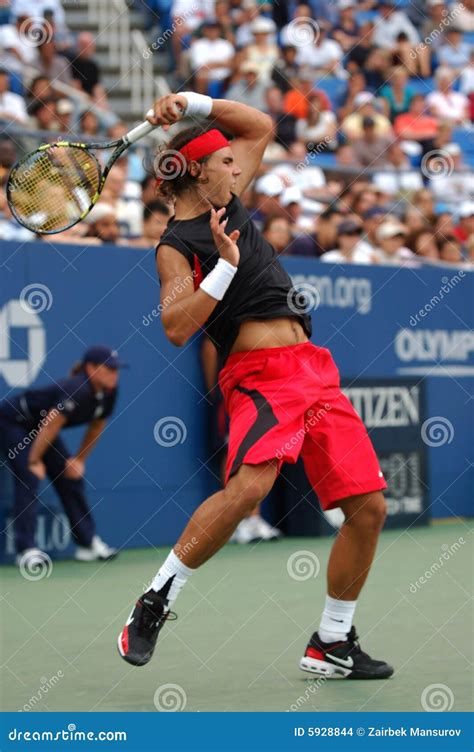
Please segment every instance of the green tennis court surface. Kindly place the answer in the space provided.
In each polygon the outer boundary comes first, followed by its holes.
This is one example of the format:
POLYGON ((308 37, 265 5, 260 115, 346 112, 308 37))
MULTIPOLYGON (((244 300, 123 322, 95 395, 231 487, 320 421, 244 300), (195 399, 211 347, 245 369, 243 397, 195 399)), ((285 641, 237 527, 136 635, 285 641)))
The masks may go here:
MULTIPOLYGON (((144 668, 133 668, 119 658, 115 641, 134 601, 162 561, 166 549, 126 550, 116 561, 104 564, 55 563, 51 576, 35 583, 25 580, 14 567, 2 568, 2 616, 3 710, 68 711, 154 711, 163 685, 172 684, 188 711, 299 711, 420 711, 422 690, 434 684, 444 684, 443 701, 455 712, 472 708, 472 611, 470 601, 472 589, 472 555, 470 549, 471 524, 459 522, 408 531, 389 531, 382 535, 375 564, 359 604, 355 622, 366 652, 391 662, 397 668, 393 679, 383 682, 338 681, 318 682, 299 670, 298 663, 309 635, 317 626, 325 592, 325 567, 332 539, 292 539, 253 546, 230 545, 193 576, 176 604, 180 619, 165 626, 153 661, 144 668), (321 572, 306 579, 294 580, 286 568, 291 555, 308 549, 320 558, 321 572), (418 581, 429 570, 424 584, 418 581)), ((302 564, 297 577, 315 573, 314 559, 306 573, 302 564)))

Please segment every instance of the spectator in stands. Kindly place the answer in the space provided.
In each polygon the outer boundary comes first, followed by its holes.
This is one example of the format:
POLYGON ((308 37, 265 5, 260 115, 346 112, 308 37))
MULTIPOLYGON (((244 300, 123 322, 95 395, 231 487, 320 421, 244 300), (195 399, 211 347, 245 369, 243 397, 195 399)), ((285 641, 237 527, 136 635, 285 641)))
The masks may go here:
POLYGON ((56 100, 51 97, 45 97, 45 98, 32 101, 28 108, 28 112, 30 116, 29 124, 31 128, 46 131, 54 131, 58 130, 59 124, 56 115, 55 107, 56 105, 56 100))
MULTIPOLYGON (((34 66, 37 60, 37 50, 35 44, 32 44, 32 38, 34 42, 34 35, 32 34, 33 20, 27 15, 21 14, 16 16, 15 23, 0 25, 0 51, 4 53, 9 53, 14 56, 22 65, 34 66)), ((38 15, 33 12, 33 16, 38 15)))
POLYGON ((266 90, 264 110, 272 117, 275 127, 275 139, 276 143, 281 145, 287 151, 296 140, 296 126, 297 120, 295 116, 284 111, 284 100, 282 91, 276 86, 271 86, 266 90))
POLYGON ((266 85, 260 77, 259 68, 257 64, 249 60, 245 60, 241 65, 239 70, 240 78, 229 87, 225 95, 227 99, 243 103, 260 110, 265 99, 266 89, 266 85))
POLYGON ((274 216, 283 216, 284 212, 279 202, 279 198, 284 190, 285 185, 282 179, 277 175, 269 173, 257 179, 254 189, 255 193, 254 210, 251 212, 252 218, 256 223, 262 225, 267 217, 274 216))
POLYGON ((147 174, 144 178, 141 183, 141 201, 144 205, 152 203, 157 197, 157 193, 156 178, 154 174, 147 174))
POLYGON ((379 228, 387 219, 387 209, 376 206, 366 211, 365 211, 362 217, 363 221, 362 227, 363 231, 362 243, 367 244, 368 248, 372 251, 377 247, 378 243, 377 233, 379 228))
POLYGON ((296 124, 296 135, 299 140, 302 141, 309 150, 314 150, 318 153, 325 150, 330 149, 334 150, 337 146, 337 123, 335 115, 332 111, 325 109, 325 100, 318 91, 311 91, 307 97, 308 105, 308 116, 304 119, 299 119, 296 124))
POLYGON ((461 245, 455 236, 445 236, 447 237, 442 237, 438 244, 439 250, 439 257, 441 261, 458 265, 462 264, 463 260, 461 245))
POLYGON ((296 61, 297 48, 292 45, 287 45, 282 48, 280 58, 276 61, 271 74, 271 78, 274 84, 281 90, 283 94, 287 93, 292 87, 291 82, 298 74, 300 66, 296 61))
POLYGON ((47 77, 52 81, 58 81, 65 84, 71 84, 72 80, 70 68, 70 64, 66 57, 57 54, 54 41, 47 36, 43 40, 38 46, 38 54, 39 58, 36 67, 40 73, 47 77))
POLYGON ((459 218, 457 226, 455 227, 454 234, 459 241, 464 244, 469 244, 474 238, 474 201, 468 201, 461 204, 459 212, 459 218))
POLYGON ((127 244, 135 247, 148 248, 156 247, 167 225, 170 215, 169 207, 165 202, 159 199, 155 199, 149 204, 144 205, 143 210, 143 233, 140 238, 128 240, 127 244))
POLYGON ((113 208, 119 220, 123 237, 134 236, 140 236, 142 232, 142 207, 139 198, 139 185, 136 191, 132 180, 127 182, 127 175, 125 165, 117 163, 110 170, 104 190, 101 197, 113 208))
POLYGON ((426 9, 423 15, 423 21, 421 27, 421 35, 423 40, 428 39, 435 53, 443 43, 443 35, 439 32, 446 28, 448 12, 447 3, 443 0, 426 0, 426 9))
POLYGON ((53 12, 57 27, 61 30, 67 29, 64 9, 60 0, 12 0, 12 13, 14 17, 24 15, 38 19, 44 16, 47 11, 53 12))
MULTIPOLYGON (((308 96, 313 90, 320 91, 314 87, 314 76, 312 71, 306 67, 301 67, 297 78, 292 81, 292 88, 284 95, 284 111, 292 115, 297 118, 307 118, 308 112, 308 96)), ((324 109, 330 109, 330 105, 329 98, 322 92, 324 98, 326 103, 324 109)))
POLYGON ((392 130, 390 122, 386 116, 376 111, 374 106, 375 98, 370 92, 360 92, 354 99, 354 104, 357 110, 342 120, 341 129, 346 136, 350 141, 360 138, 364 135, 364 128, 363 124, 364 118, 371 118, 374 122, 374 131, 377 136, 386 137, 390 136, 392 130))
MULTIPOLYGON (((21 226, 12 215, 7 201, 5 191, 1 190, 0 193, 0 240, 9 241, 9 240, 24 241, 35 240, 35 234, 29 230, 21 226)), ((3 140, 0 144, 0 150, 4 142, 3 140)))
POLYGON ((84 242, 87 243, 89 238, 96 238, 105 243, 115 244, 119 240, 120 232, 117 213, 114 207, 101 199, 101 200, 91 211, 84 220, 88 226, 88 230, 87 234, 84 238, 84 242))
POLYGON ((455 3, 451 10, 452 17, 455 18, 456 25, 466 32, 474 32, 474 0, 463 0, 460 2, 455 3))
POLYGON ((427 223, 431 226, 433 225, 435 218, 434 199, 430 189, 424 188, 416 192, 411 198, 411 203, 421 214, 427 223))
POLYGON ((3 186, 6 182, 11 169, 17 160, 17 155, 16 146, 13 140, 9 137, 5 135, 0 135, 0 185, 3 186))
POLYGON ((80 133, 86 135, 91 136, 95 136, 99 131, 99 124, 98 119, 94 112, 90 110, 86 110, 86 111, 82 113, 79 119, 79 127, 80 133))
POLYGON ((423 214, 418 207, 408 204, 405 209, 402 220, 407 230, 407 233, 410 233, 428 226, 427 220, 423 214))
POLYGON ((321 260, 328 263, 345 263, 368 264, 372 262, 373 258, 365 249, 361 249, 360 245, 362 232, 362 228, 360 224, 350 219, 342 221, 338 226, 337 231, 336 248, 322 255, 321 260))
POLYGON ((348 53, 358 41, 360 38, 360 28, 355 17, 355 6, 353 0, 339 0, 338 6, 339 12, 339 18, 336 24, 332 30, 332 36, 338 42, 344 53, 348 53))
POLYGON ((455 124, 461 124, 465 123, 468 117, 468 100, 466 96, 460 92, 454 91, 453 87, 455 75, 451 69, 441 66, 436 71, 435 78, 437 89, 429 94, 426 99, 426 102, 432 115, 441 120, 455 124))
POLYGON ((390 137, 383 135, 379 135, 377 132, 375 119, 371 116, 366 115, 362 119, 362 133, 361 137, 354 140, 353 145, 354 152, 358 161, 363 167, 375 168, 387 164, 387 151, 391 141, 390 137))
POLYGON ((10 91, 10 84, 8 71, 0 67, 0 120, 5 120, 21 124, 25 124, 27 120, 27 113, 23 97, 10 91))
POLYGON ((404 11, 397 11, 395 0, 384 0, 379 4, 380 12, 380 18, 376 21, 373 39, 374 44, 378 47, 391 53, 394 61, 399 60, 412 76, 418 74, 422 77, 429 77, 431 72, 430 49, 428 45, 419 45, 420 39, 417 31, 404 11))
POLYGON ((470 55, 469 64, 462 70, 460 77, 460 84, 459 91, 471 99, 471 108, 470 119, 474 120, 472 112, 472 99, 474 92, 474 45, 470 51, 470 55))
POLYGON ((407 247, 417 256, 426 261, 435 262, 439 260, 439 255, 438 248, 433 231, 429 228, 422 228, 407 237, 406 242, 407 247))
POLYGON ((415 256, 411 250, 405 246, 406 234, 406 227, 394 219, 389 219, 381 224, 377 232, 377 236, 378 246, 375 253, 378 263, 385 265, 412 265, 415 260, 415 256))
POLYGON ((470 45, 463 41, 463 34, 462 29, 453 25, 448 27, 445 33, 445 42, 439 49, 437 54, 440 64, 448 67, 456 73, 460 73, 469 62, 470 54, 470 45))
POLYGON ((332 39, 328 38, 328 32, 331 26, 326 22, 322 20, 318 21, 319 33, 314 32, 314 38, 311 44, 299 46, 297 54, 297 61, 302 65, 308 66, 312 71, 315 79, 319 76, 334 76, 338 78, 345 78, 346 74, 342 66, 343 51, 339 43, 332 39))
POLYGON ((320 214, 316 221, 315 244, 316 242, 316 255, 320 256, 335 247, 338 231, 338 227, 344 217, 337 205, 332 205, 320 214))
POLYGON ((291 242, 291 235, 290 224, 287 218, 282 216, 268 216, 265 220, 263 226, 263 236, 272 246, 278 254, 284 253, 291 242))
POLYGON ((399 115, 395 118, 394 125, 394 131, 396 136, 403 139, 416 141, 423 143, 431 140, 435 138, 438 130, 438 120, 434 117, 426 113, 425 100, 423 94, 415 94, 411 99, 408 112, 399 115))
POLYGON ((55 103, 55 114, 58 125, 58 130, 63 133, 71 133, 71 124, 72 114, 74 110, 74 106, 70 100, 66 98, 62 98, 55 103))
POLYGON ((32 80, 27 95, 30 102, 36 99, 54 98, 55 94, 49 78, 43 75, 39 75, 32 80))
POLYGON ((389 144, 386 153, 386 162, 382 170, 373 175, 373 183, 380 191, 393 197, 397 194, 403 194, 423 188, 423 181, 419 169, 411 168, 410 161, 404 152, 400 142, 394 141, 389 144))
POLYGON ((414 92, 408 84, 408 75, 406 69, 401 66, 397 66, 392 69, 390 77, 390 82, 383 87, 380 93, 383 100, 385 113, 389 119, 393 122, 398 115, 405 113, 409 110, 410 102, 414 92))
POLYGON ((219 24, 209 19, 202 26, 202 38, 194 41, 191 46, 190 55, 191 67, 194 78, 194 89, 201 94, 207 94, 209 85, 214 82, 222 83, 228 78, 231 72, 231 65, 234 54, 234 47, 230 42, 222 37, 219 24))
POLYGON ((95 41, 93 35, 88 32, 81 32, 77 37, 75 53, 71 62, 71 72, 75 85, 81 90, 89 95, 96 101, 100 102, 101 106, 104 107, 106 103, 107 97, 105 89, 100 83, 100 74, 98 64, 94 59, 95 47, 95 41))
POLYGON ((245 51, 246 59, 251 62, 257 67, 259 74, 261 80, 268 84, 271 79, 271 74, 275 64, 279 57, 279 50, 274 40, 274 35, 276 31, 276 24, 270 19, 265 17, 259 16, 251 23, 250 28, 254 38, 254 42, 246 47, 245 51))
POLYGON ((454 142, 446 146, 442 153, 434 152, 432 156, 428 154, 424 164, 424 172, 430 177, 429 186, 435 200, 446 202, 455 208, 459 201, 466 201, 474 196, 474 175, 464 163, 460 146, 454 142))
POLYGON ((365 92, 367 88, 365 76, 362 71, 357 70, 353 72, 347 82, 347 87, 342 96, 342 100, 338 109, 338 116, 340 121, 344 120, 345 118, 353 113, 355 108, 355 99, 360 92, 365 92))
POLYGON ((345 143, 340 145, 337 150, 336 155, 337 164, 343 167, 360 167, 360 164, 355 154, 353 145, 349 143, 345 143))
POLYGON ((300 4, 295 6, 291 22, 285 25, 280 32, 280 44, 284 46, 293 45, 298 45, 301 39, 306 40, 308 32, 308 18, 312 18, 312 8, 307 4, 300 4))
POLYGON ((373 38, 375 27, 373 21, 366 21, 361 25, 359 33, 360 35, 357 41, 349 50, 346 55, 346 67, 351 73, 366 69, 367 62, 375 48, 373 42, 373 38))

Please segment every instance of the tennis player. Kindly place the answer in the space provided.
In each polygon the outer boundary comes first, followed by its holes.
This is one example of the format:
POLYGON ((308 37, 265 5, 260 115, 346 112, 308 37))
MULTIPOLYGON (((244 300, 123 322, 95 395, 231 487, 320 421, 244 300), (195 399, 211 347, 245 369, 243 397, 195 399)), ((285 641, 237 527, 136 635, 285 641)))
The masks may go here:
POLYGON ((224 545, 238 525, 270 491, 283 462, 294 463, 301 454, 309 480, 324 510, 340 506, 346 518, 332 548, 327 571, 327 594, 319 628, 312 635, 299 665, 303 670, 328 677, 339 676, 356 679, 383 679, 394 673, 386 662, 375 660, 361 650, 353 623, 358 597, 370 569, 387 510, 382 492, 386 485, 373 448, 362 421, 340 389, 338 371, 329 351, 310 343, 311 323, 273 249, 257 230, 239 197, 257 173, 273 127, 270 118, 254 108, 229 100, 216 100, 192 92, 162 97, 154 104, 154 124, 169 125, 180 119, 176 104, 187 117, 209 118, 209 127, 196 126, 179 133, 170 141, 167 164, 170 179, 162 180, 160 192, 175 199, 175 215, 170 221, 157 249, 157 267, 161 283, 162 319, 166 335, 172 343, 180 347, 203 328, 219 350, 221 367, 219 381, 230 420, 229 444, 225 488, 204 501, 194 513, 145 594, 139 598, 118 640, 119 653, 127 662, 141 667, 151 659, 159 633, 170 613, 170 609, 189 577, 224 545), (229 142, 222 131, 233 135, 229 142))

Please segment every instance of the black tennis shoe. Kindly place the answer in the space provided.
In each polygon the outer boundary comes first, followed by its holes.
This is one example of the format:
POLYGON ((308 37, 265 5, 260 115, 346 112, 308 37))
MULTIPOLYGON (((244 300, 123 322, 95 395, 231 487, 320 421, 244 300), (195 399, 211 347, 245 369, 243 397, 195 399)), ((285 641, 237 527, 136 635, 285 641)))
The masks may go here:
POLYGON ((168 618, 177 618, 175 614, 168 609, 168 601, 156 592, 150 590, 139 598, 125 625, 118 638, 118 650, 123 659, 134 666, 142 666, 148 663, 152 656, 154 651, 159 632, 168 618))
POLYGON ((303 657, 300 662, 300 668, 305 671, 329 678, 366 679, 385 679, 391 676, 394 670, 390 665, 383 661, 374 660, 367 654, 361 650, 355 629, 353 626, 347 636, 347 641, 342 641, 330 643, 323 643, 316 631, 312 636, 303 657))

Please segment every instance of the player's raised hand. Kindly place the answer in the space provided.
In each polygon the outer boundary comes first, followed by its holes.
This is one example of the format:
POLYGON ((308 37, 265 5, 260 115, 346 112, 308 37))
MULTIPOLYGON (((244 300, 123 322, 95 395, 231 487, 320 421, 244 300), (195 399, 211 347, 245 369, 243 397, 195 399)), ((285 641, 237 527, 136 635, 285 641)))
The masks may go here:
POLYGON ((213 207, 211 211, 210 227, 214 240, 215 244, 220 256, 234 266, 238 266, 240 258, 240 252, 237 243, 240 234, 240 230, 235 230, 228 235, 224 232, 229 219, 221 220, 226 210, 224 207, 216 211, 213 207))
POLYGON ((163 126, 170 125, 182 119, 187 105, 187 100, 182 95, 176 94, 168 94, 157 99, 153 106, 153 114, 146 117, 154 125, 159 125, 163 126))

